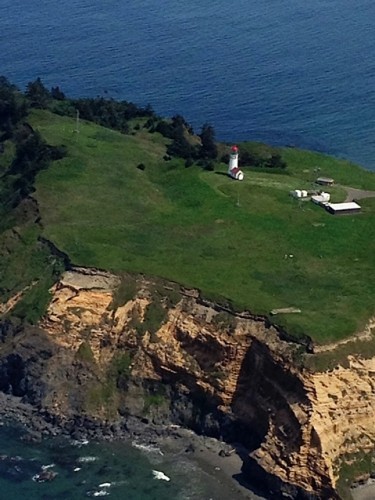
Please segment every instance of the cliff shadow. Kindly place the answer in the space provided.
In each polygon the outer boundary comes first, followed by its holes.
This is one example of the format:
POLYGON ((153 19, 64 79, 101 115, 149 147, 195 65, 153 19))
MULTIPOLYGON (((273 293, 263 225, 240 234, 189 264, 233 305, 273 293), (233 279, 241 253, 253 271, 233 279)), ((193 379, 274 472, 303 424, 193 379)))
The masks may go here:
POLYGON ((302 498, 300 489, 283 483, 277 476, 265 471, 250 454, 262 446, 271 433, 277 447, 277 453, 281 453, 284 458, 294 452, 299 450, 303 442, 301 425, 290 406, 296 403, 308 406, 308 399, 302 382, 296 374, 292 373, 279 357, 275 358, 267 345, 254 339, 249 347, 243 360, 231 406, 231 423, 224 435, 225 440, 229 442, 238 442, 243 445, 235 448, 243 463, 241 473, 233 477, 242 485, 267 495, 267 498, 280 498, 281 491, 287 494, 295 495, 294 498, 302 498))

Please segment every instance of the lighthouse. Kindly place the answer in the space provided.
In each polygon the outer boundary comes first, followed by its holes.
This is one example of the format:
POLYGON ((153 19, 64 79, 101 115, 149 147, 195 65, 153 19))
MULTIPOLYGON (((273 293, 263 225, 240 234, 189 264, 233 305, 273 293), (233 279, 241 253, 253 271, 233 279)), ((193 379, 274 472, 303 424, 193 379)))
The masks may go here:
POLYGON ((235 144, 231 148, 231 153, 230 151, 228 170, 228 175, 234 179, 239 180, 243 180, 244 176, 243 172, 238 168, 238 148, 235 144))

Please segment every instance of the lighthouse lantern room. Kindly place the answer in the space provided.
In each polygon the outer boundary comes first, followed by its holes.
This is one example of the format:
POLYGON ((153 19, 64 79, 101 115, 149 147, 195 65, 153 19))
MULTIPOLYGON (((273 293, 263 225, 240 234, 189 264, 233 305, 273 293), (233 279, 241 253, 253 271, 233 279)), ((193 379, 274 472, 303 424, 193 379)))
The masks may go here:
POLYGON ((243 180, 244 176, 243 172, 239 169, 238 164, 238 147, 235 145, 233 145, 230 152, 228 170, 228 175, 234 179, 237 180, 243 180))

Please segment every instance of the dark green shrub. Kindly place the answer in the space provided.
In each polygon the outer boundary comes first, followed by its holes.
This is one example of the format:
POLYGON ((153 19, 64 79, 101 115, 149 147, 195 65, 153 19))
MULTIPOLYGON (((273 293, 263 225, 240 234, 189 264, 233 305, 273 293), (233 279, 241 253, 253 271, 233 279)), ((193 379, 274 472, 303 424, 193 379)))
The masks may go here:
POLYGON ((81 361, 90 363, 94 362, 94 356, 90 345, 88 341, 83 341, 80 345, 76 353, 76 358, 81 361))

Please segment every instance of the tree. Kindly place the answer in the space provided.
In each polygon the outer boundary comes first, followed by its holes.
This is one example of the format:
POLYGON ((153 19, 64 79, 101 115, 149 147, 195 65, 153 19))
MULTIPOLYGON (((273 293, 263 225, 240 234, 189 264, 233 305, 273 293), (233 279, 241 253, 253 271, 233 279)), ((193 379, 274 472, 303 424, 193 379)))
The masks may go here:
POLYGON ((218 154, 217 147, 215 141, 215 132, 213 127, 209 123, 205 123, 202 127, 200 135, 201 140, 201 144, 200 153, 201 158, 210 159, 215 160, 218 154))
POLYGON ((30 105, 36 108, 43 109, 47 107, 51 95, 47 88, 43 84, 39 76, 34 82, 28 82, 26 89, 26 96, 30 101, 30 105))
POLYGON ((189 159, 194 158, 195 154, 195 148, 188 141, 182 131, 181 134, 177 134, 172 143, 168 146, 167 151, 168 155, 180 157, 185 159, 189 159))
POLYGON ((273 154, 270 158, 266 160, 265 165, 267 167, 272 168, 276 168, 285 169, 287 165, 285 161, 282 158, 280 154, 273 154))
POLYGON ((57 86, 51 88, 51 96, 53 99, 61 101, 65 99, 65 94, 60 90, 59 86, 57 86))
POLYGON ((0 132, 4 132, 4 135, 0 139, 1 140, 5 140, 11 136, 16 125, 27 113, 27 107, 22 97, 18 92, 18 88, 9 83, 5 77, 0 77, 0 132))
POLYGON ((259 164, 259 158, 255 156, 247 151, 242 151, 241 149, 241 153, 239 159, 239 165, 242 166, 258 166, 259 164))

